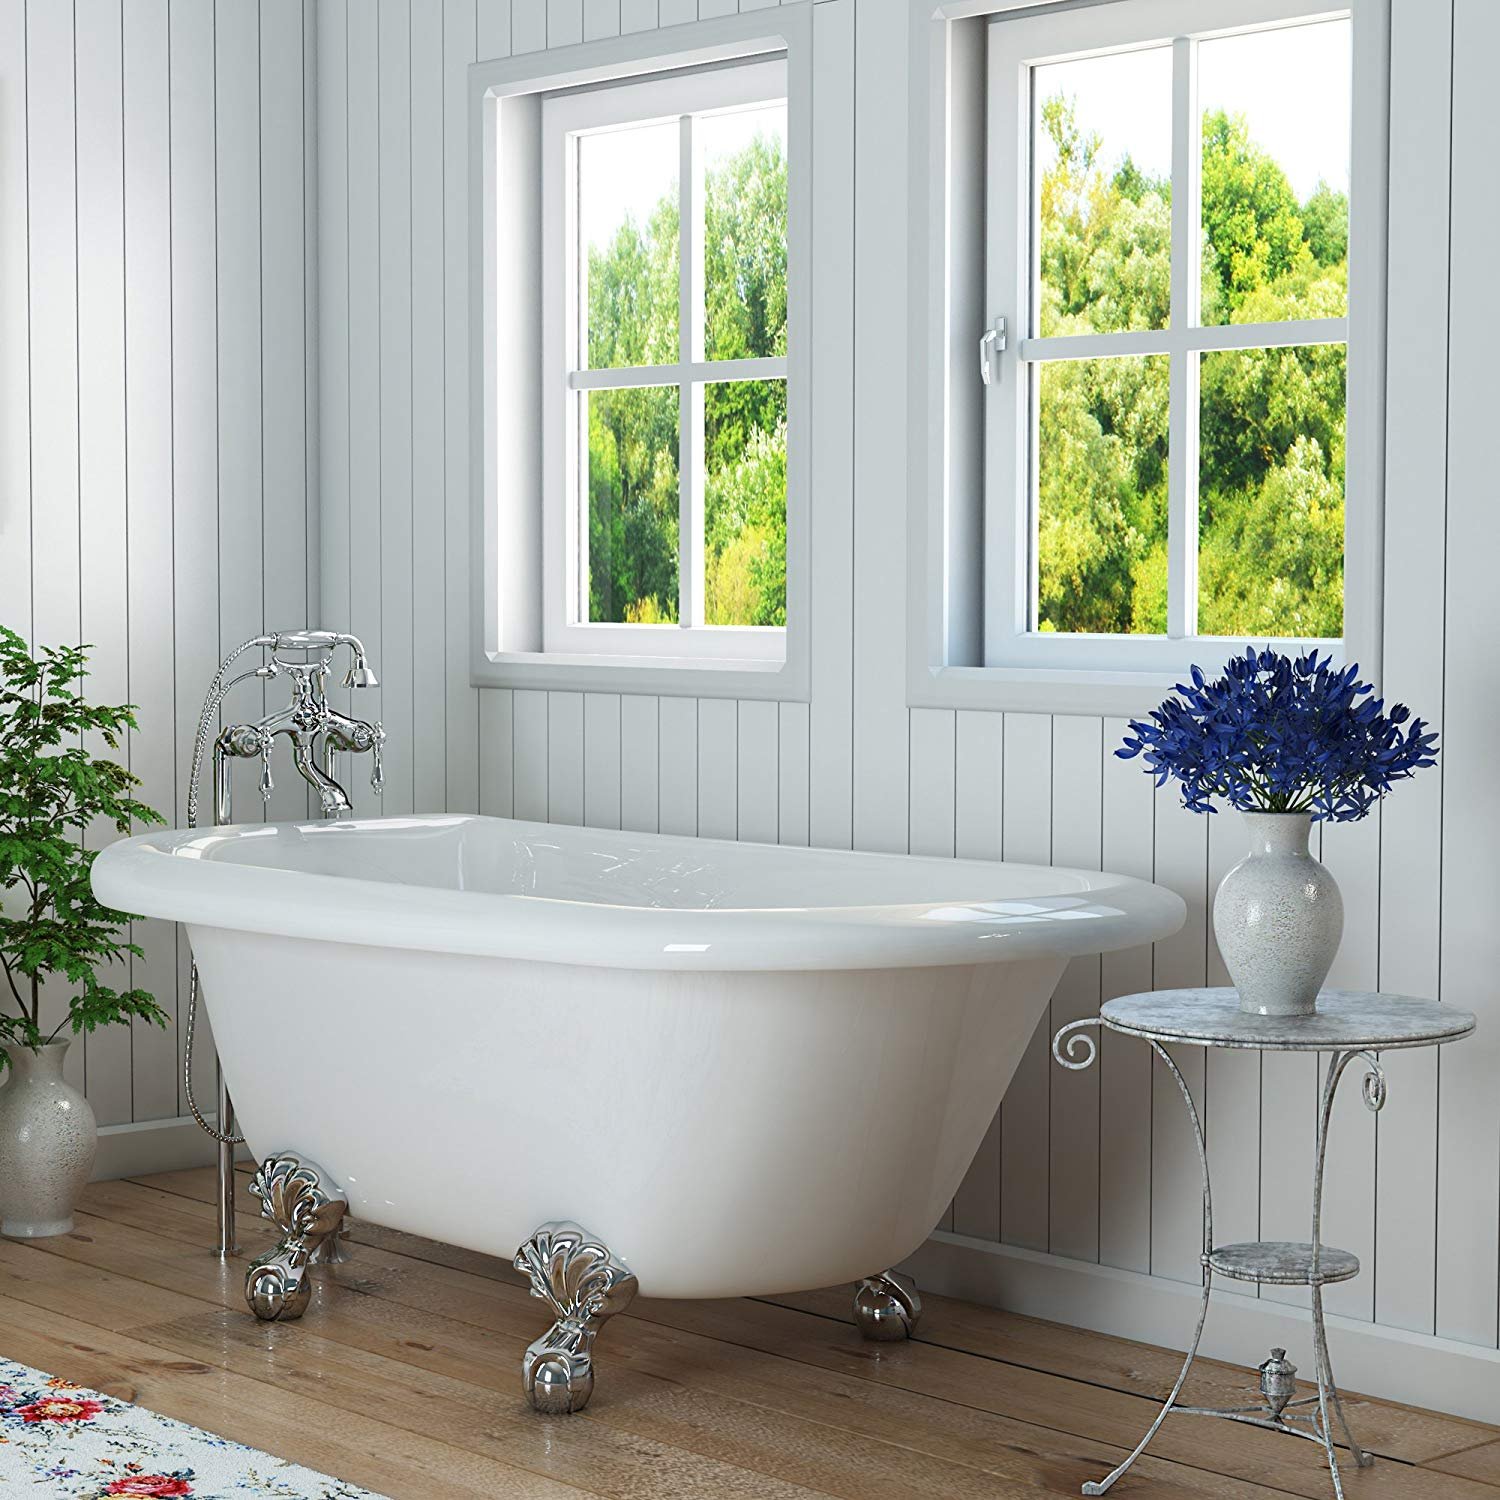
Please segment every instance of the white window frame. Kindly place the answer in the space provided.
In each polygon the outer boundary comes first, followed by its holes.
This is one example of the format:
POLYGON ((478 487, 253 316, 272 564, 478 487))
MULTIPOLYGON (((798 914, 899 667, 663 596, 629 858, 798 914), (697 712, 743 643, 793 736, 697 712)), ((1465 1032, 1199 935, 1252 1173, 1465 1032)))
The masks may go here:
POLYGON ((709 383, 790 378, 789 357, 706 361, 701 197, 704 166, 694 121, 708 115, 788 100, 788 71, 784 58, 744 62, 549 97, 542 104, 544 473, 543 568, 543 645, 545 652, 778 664, 786 659, 786 631, 779 627, 714 626, 704 623, 704 386, 709 383), (586 367, 587 332, 580 311, 587 298, 576 230, 578 141, 587 133, 676 120, 679 128, 679 358, 671 364, 595 370, 586 367), (675 624, 594 623, 584 619, 586 590, 583 567, 587 469, 581 416, 590 391, 676 385, 679 397, 679 621, 675 624))
MULTIPOLYGON (((1189 83, 1181 55, 1206 37, 1349 15, 1353 22, 1349 306, 1343 334, 1325 323, 1259 325, 1250 347, 1332 340, 1346 342, 1345 631, 1342 640, 1316 643, 1338 660, 1359 660, 1367 676, 1378 676, 1382 569, 1388 77, 1388 10, 1385 0, 1351 0, 1321 6, 1308 0, 1123 0, 1031 15, 1024 0, 912 0, 913 51, 926 62, 924 85, 912 93, 913 347, 917 360, 910 466, 912 487, 908 699, 913 705, 1113 714, 1139 712, 1156 701, 1193 661, 1213 670, 1246 641, 1185 633, 1188 599, 1179 586, 1167 637, 1043 634, 1022 629, 1031 608, 1031 478, 1016 475, 1024 451, 1016 436, 1029 365, 1047 356, 1152 353, 1239 347, 1240 329, 1182 328, 1180 282, 1198 291, 1182 255, 1173 256, 1173 326, 1161 332, 1061 339, 1033 340, 1029 320, 1029 92, 1019 86, 1023 65, 1170 41, 1178 93, 1189 83), (993 386, 978 387, 977 340, 1004 316, 1008 339, 993 386), (1014 148, 1002 161, 993 147, 996 107, 1005 107, 1014 148), (1000 68, 1011 69, 1006 106, 997 106, 1000 68), (991 204, 1011 206, 1003 225, 991 225, 991 204), (983 149, 988 160, 977 183, 971 160, 983 149), (1008 438, 997 432, 997 413, 1008 419, 1008 438), (1006 270, 995 268, 1002 237, 1006 270)), ((1174 194, 1174 242, 1182 235, 1175 219, 1197 213, 1197 132, 1181 129, 1197 108, 1174 107, 1174 180, 1188 157, 1194 191, 1174 194)), ((1171 538, 1179 552, 1196 545, 1196 510, 1179 478, 1172 497, 1183 512, 1171 538)), ((1196 465, 1196 430, 1170 448, 1169 466, 1196 465)), ((1289 651, 1307 643, 1283 638, 1270 643, 1289 651)), ((1174 408, 1174 430, 1190 426, 1174 408)))
POLYGON ((838 296, 852 281, 852 242, 834 235, 814 266, 810 243, 814 217, 848 223, 835 207, 847 198, 852 149, 846 113, 813 109, 813 5, 799 4, 729 15, 474 63, 467 68, 467 255, 449 258, 450 361, 461 358, 467 332, 467 419, 449 422, 449 466, 467 464, 469 492, 468 616, 469 678, 475 687, 674 695, 806 703, 813 687, 813 636, 835 643, 847 625, 824 588, 814 610, 809 582, 813 535, 837 526, 839 489, 847 490, 847 467, 836 458, 849 444, 846 312, 838 296), (788 295, 787 614, 784 660, 545 651, 543 612, 544 431, 541 110, 549 94, 643 81, 664 74, 784 58, 788 76, 788 295), (820 494, 835 500, 812 514, 815 431, 820 494), (815 209, 814 172, 828 181, 815 209), (814 359, 814 337, 835 356, 814 359), (814 281, 824 292, 814 313, 814 281))

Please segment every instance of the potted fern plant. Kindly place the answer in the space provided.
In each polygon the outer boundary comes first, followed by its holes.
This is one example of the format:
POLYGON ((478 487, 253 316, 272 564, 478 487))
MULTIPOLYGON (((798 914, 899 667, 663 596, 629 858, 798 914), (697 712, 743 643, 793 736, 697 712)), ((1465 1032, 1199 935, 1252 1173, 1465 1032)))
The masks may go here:
POLYGON ((85 836, 106 827, 127 835, 134 825, 165 821, 131 794, 140 781, 124 766, 94 753, 91 744, 117 750, 122 731, 136 726, 131 705, 91 706, 80 692, 88 647, 40 648, 34 656, 21 636, 0 625, 0 1075, 7 1081, 0 1089, 0 1233, 28 1238, 69 1232, 74 1202, 92 1171, 97 1129, 88 1101, 63 1078, 63 1061, 73 1036, 136 1018, 164 1026, 168 1017, 144 988, 112 988, 99 973, 143 950, 127 939, 127 916, 104 907, 92 896, 90 870, 96 851, 85 847, 85 836))

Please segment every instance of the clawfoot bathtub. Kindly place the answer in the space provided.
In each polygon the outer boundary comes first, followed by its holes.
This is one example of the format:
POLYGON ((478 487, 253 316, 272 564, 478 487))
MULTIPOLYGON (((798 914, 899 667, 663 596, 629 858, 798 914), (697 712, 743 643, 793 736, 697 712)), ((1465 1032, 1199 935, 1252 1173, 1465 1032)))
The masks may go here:
POLYGON ((110 907, 186 923, 238 1118, 261 1166, 255 1190, 284 1237, 251 1271, 250 1298, 261 1316, 295 1316, 306 1300, 305 1267, 335 1235, 341 1213, 493 1254, 514 1255, 558 1320, 526 1355, 526 1390, 543 1410, 578 1409, 592 1387, 591 1348, 598 1325, 635 1293, 676 1298, 770 1294, 861 1279, 858 1318, 870 1337, 903 1337, 918 1313, 911 1286, 882 1273, 918 1248, 954 1194, 1069 957, 1157 940, 1181 926, 1184 905, 1172 892, 1129 878, 1067 869, 737 844, 454 815, 153 833, 108 847, 94 864, 94 889, 110 907))

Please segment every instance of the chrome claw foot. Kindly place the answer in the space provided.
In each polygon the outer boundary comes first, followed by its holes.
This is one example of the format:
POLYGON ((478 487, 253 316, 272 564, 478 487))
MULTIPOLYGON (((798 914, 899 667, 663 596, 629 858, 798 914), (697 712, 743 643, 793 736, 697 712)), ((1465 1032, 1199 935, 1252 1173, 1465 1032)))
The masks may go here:
POLYGON ((921 1302, 912 1279, 893 1270, 863 1279, 856 1290, 853 1306, 856 1325, 865 1339, 880 1342, 906 1340, 914 1333, 921 1315, 921 1302))
POLYGON ((526 1349, 522 1369, 524 1390, 535 1411, 558 1416, 584 1409, 593 1391, 592 1345, 605 1320, 627 1308, 639 1288, 635 1275, 601 1242, 570 1221, 555 1221, 542 1225, 517 1251, 514 1265, 529 1276, 532 1295, 545 1301, 557 1317, 550 1329, 526 1349))
POLYGON ((268 1157, 253 1177, 249 1191, 261 1204, 261 1216, 276 1224, 283 1235, 273 1251, 253 1261, 246 1275, 245 1292, 248 1308, 262 1321, 285 1321, 301 1317, 312 1293, 306 1270, 325 1246, 332 1246, 340 1232, 347 1209, 347 1198, 318 1167, 290 1154, 268 1157))

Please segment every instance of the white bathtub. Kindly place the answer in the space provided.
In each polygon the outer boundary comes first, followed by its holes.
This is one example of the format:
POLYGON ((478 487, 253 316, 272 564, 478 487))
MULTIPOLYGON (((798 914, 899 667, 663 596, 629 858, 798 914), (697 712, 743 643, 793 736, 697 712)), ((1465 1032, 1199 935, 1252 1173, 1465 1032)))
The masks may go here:
POLYGON ((315 1161, 347 1192, 352 1213, 373 1222, 507 1257, 545 1220, 576 1219, 624 1259, 648 1296, 705 1297, 781 1292, 852 1280, 900 1262, 926 1238, 959 1184, 1069 957, 1160 939, 1180 927, 1185 909, 1177 895, 1133 879, 1067 869, 769 847, 451 815, 155 833, 108 847, 93 868, 97 895, 114 908, 186 923, 238 1118, 257 1157, 288 1150, 315 1161))

